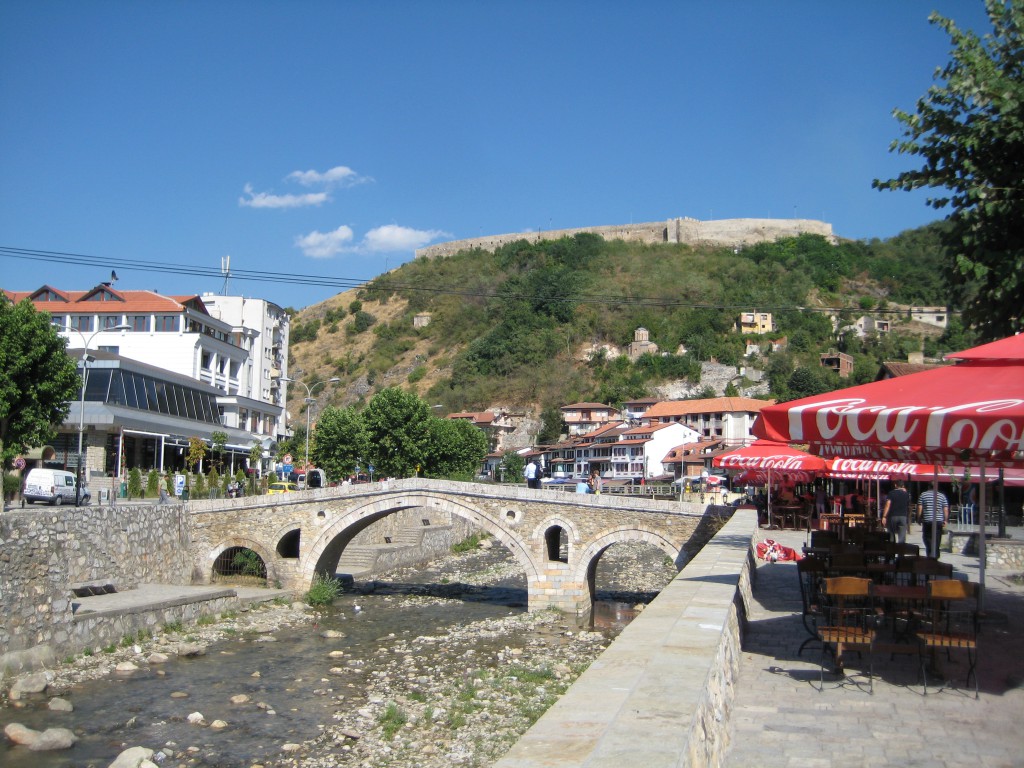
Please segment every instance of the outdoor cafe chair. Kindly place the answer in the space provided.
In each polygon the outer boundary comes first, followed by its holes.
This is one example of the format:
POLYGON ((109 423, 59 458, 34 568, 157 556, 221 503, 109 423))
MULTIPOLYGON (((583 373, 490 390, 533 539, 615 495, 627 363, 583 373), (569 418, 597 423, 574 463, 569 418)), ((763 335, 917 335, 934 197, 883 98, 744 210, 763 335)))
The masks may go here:
POLYGON ((977 652, 978 619, 977 610, 978 584, 957 579, 934 579, 927 584, 928 603, 925 620, 916 628, 915 633, 918 642, 924 696, 928 693, 927 662, 930 661, 934 672, 936 651, 945 650, 948 662, 954 649, 966 651, 968 666, 965 684, 969 686, 973 675, 975 698, 980 698, 976 668, 977 652))
POLYGON ((849 651, 867 654, 868 666, 869 693, 873 694, 873 652, 878 633, 878 614, 872 592, 870 579, 855 577, 825 578, 823 621, 816 626, 816 634, 822 644, 820 690, 824 691, 825 661, 826 653, 831 653, 835 664, 834 672, 844 677, 844 658, 849 651))
POLYGON ((901 544, 892 542, 886 545, 886 558, 888 562, 894 562, 901 557, 916 557, 920 555, 920 546, 907 542, 901 544))
POLYGON ((900 585, 924 585, 935 578, 949 579, 952 577, 953 567, 951 563, 945 563, 933 558, 918 556, 897 557, 894 575, 894 583, 900 585))
POLYGON ((797 562, 797 567, 802 603, 802 619, 803 625, 810 637, 803 642, 798 651, 798 655, 802 655, 804 648, 810 643, 818 641, 817 625, 823 617, 822 604, 822 595, 826 573, 826 563, 822 558, 806 557, 797 562))

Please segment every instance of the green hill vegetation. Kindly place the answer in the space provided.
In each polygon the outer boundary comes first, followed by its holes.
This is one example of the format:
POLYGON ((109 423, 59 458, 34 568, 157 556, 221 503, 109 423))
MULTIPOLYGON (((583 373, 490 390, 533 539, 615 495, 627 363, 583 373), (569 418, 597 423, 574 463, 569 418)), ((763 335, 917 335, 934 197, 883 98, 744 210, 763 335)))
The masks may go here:
POLYGON ((473 249, 440 259, 420 258, 379 277, 356 292, 348 292, 297 313, 293 321, 291 370, 310 382, 337 376, 342 381, 326 394, 333 405, 357 405, 387 386, 402 386, 450 411, 481 410, 493 405, 549 410, 577 400, 611 403, 648 395, 661 383, 684 380, 699 388, 703 360, 763 370, 773 397, 787 399, 873 379, 882 360, 906 360, 909 352, 922 351, 930 358, 972 343, 954 316, 946 332, 907 321, 906 306, 948 304, 943 275, 948 260, 939 243, 939 223, 883 240, 831 243, 819 236, 807 235, 740 249, 607 242, 591 234, 533 244, 519 240, 492 253, 473 249), (840 329, 866 313, 891 322, 890 334, 836 337, 831 316, 838 315, 840 329), (733 329, 740 311, 772 312, 778 331, 767 336, 742 336, 733 329), (854 377, 842 380, 819 365, 819 353, 832 349, 849 353, 855 360, 854 377), (632 361, 619 354, 642 325, 661 352, 632 361), (745 360, 746 341, 760 342, 786 337, 789 347, 745 360), (429 317, 429 323, 416 328, 415 317, 429 317))

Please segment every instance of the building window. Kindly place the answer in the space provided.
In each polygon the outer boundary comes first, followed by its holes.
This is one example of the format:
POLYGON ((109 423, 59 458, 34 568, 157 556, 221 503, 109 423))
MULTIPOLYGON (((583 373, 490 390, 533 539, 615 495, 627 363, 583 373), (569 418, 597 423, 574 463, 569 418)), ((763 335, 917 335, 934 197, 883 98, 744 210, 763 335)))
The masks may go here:
POLYGON ((148 332, 149 328, 149 315, 133 315, 128 318, 128 323, 134 332, 148 332))
POLYGON ((82 332, 89 332, 93 331, 94 325, 94 316, 90 315, 72 315, 70 319, 70 327, 78 330, 82 332))
POLYGON ((100 320, 102 329, 108 329, 113 328, 121 324, 121 320, 120 316, 114 315, 103 315, 100 320))
POLYGON ((156 317, 156 332, 177 332, 179 327, 178 323, 179 317, 176 315, 161 315, 156 317))

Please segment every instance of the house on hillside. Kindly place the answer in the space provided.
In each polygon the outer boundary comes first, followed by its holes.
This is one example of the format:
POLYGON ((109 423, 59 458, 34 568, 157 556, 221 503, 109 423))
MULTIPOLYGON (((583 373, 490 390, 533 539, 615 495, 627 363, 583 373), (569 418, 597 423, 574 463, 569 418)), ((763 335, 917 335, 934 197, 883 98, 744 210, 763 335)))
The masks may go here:
POLYGON ((562 420, 566 424, 569 436, 575 436, 584 435, 607 423, 621 420, 618 411, 613 407, 598 403, 588 403, 584 402, 561 406, 562 420))
POLYGON ((640 478, 649 479, 662 476, 664 472, 663 460, 667 453, 675 446, 688 443, 696 443, 699 439, 697 432, 677 422, 661 424, 648 424, 623 431, 619 438, 611 447, 611 471, 603 476, 611 479, 640 478))
POLYGON ((499 452, 504 448, 505 437, 514 430, 515 425, 509 413, 503 411, 497 412, 484 411, 480 412, 464 412, 452 413, 447 416, 448 419, 463 420, 468 421, 486 433, 488 437, 491 450, 499 452))
POLYGON ((662 460, 664 472, 675 480, 690 478, 698 481, 703 472, 711 470, 713 458, 732 449, 724 446, 724 441, 720 439, 703 439, 697 442, 679 445, 672 448, 662 460))
POLYGON ((751 311, 752 312, 741 312, 735 325, 735 329, 741 334, 746 335, 762 335, 775 332, 776 326, 771 313, 751 311))
POLYGON ((623 402, 622 417, 625 421, 638 421, 642 419, 646 413, 647 409, 658 401, 656 398, 639 398, 623 402))
POLYGON ((909 353, 907 362, 897 361, 883 361, 874 380, 878 381, 898 377, 946 366, 952 364, 938 362, 926 363, 922 352, 909 353))
POLYGON ((722 439, 726 446, 735 447, 748 444, 754 440, 750 428, 762 408, 775 402, 771 400, 762 400, 740 397, 720 397, 704 399, 662 401, 651 406, 645 414, 643 421, 650 424, 680 423, 695 431, 700 439, 722 439))
POLYGON ((837 373, 840 378, 847 378, 853 373, 854 363, 853 357, 845 353, 829 350, 831 351, 819 355, 821 367, 827 368, 837 373))

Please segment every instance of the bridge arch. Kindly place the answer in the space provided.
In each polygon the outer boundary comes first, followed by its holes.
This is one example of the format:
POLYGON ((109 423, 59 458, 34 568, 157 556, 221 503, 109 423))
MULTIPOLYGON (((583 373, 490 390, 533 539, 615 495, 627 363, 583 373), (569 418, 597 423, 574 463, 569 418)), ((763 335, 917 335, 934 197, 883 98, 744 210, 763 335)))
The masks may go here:
POLYGON ((400 510, 419 507, 440 510, 464 519, 488 533, 498 542, 507 548, 526 573, 528 582, 536 579, 536 567, 526 542, 510 528, 506 519, 496 519, 485 510, 450 496, 428 493, 406 493, 393 497, 373 499, 342 510, 327 508, 328 512, 343 512, 340 516, 326 524, 316 535, 300 558, 298 577, 304 587, 310 585, 316 573, 333 572, 345 548, 356 534, 377 520, 400 510))
POLYGON ((251 538, 242 536, 233 536, 219 542, 216 546, 211 549, 202 568, 203 583, 211 583, 214 573, 214 568, 219 557, 226 551, 236 548, 245 548, 253 551, 262 559, 266 573, 267 582, 271 584, 280 580, 280 574, 276 572, 274 554, 268 551, 262 543, 251 538))
POLYGON ((580 552, 573 572, 572 581, 578 584, 586 584, 588 592, 585 600, 577 606, 577 612, 581 613, 592 605, 596 587, 596 569, 602 555, 612 544, 639 541, 656 546, 672 558, 678 571, 682 569, 688 559, 687 554, 680 544, 672 541, 659 531, 646 526, 621 526, 610 530, 593 540, 580 552))

